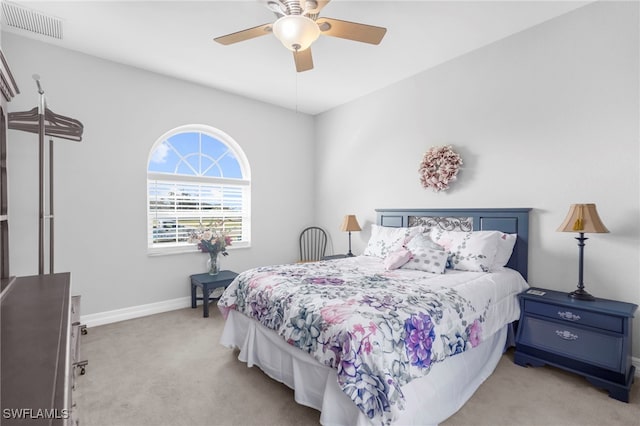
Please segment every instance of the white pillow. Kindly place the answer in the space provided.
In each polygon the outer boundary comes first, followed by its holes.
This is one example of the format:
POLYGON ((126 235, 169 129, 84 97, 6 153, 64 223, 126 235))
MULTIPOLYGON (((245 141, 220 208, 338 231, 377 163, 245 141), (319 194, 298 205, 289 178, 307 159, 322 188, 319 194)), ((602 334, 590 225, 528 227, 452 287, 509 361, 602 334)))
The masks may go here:
POLYGON ((480 272, 488 272, 492 269, 496 255, 499 239, 499 233, 495 231, 478 231, 470 232, 448 231, 435 228, 431 230, 431 239, 450 253, 450 259, 453 269, 460 270, 480 272))
POLYGON ((410 250, 414 250, 420 248, 429 248, 437 250, 442 250, 441 246, 440 246, 431 239, 429 235, 421 234, 423 233, 419 233, 414 236, 405 244, 406 248, 410 250))
POLYGON ((410 251, 412 255, 411 259, 400 267, 404 269, 411 269, 424 271, 432 273, 441 274, 445 272, 448 256, 447 251, 420 246, 422 247, 417 247, 410 251))
POLYGON ((373 224, 371 226, 371 236, 365 249, 362 255, 385 258, 389 252, 404 245, 407 240, 420 230, 416 228, 400 227, 386 227, 373 224))
POLYGON ((498 241, 497 252, 491 270, 506 266, 513 252, 514 247, 517 239, 517 234, 508 234, 497 231, 499 237, 498 241))

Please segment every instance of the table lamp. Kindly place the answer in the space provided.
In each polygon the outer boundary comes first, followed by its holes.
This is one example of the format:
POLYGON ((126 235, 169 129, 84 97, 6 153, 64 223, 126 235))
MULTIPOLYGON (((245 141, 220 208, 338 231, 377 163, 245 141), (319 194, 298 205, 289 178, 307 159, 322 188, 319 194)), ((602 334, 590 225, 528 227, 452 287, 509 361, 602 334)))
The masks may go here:
POLYGON ((578 232, 580 237, 577 237, 579 250, 579 270, 577 290, 569 293, 569 297, 575 299, 592 301, 596 298, 584 290, 583 275, 584 253, 585 242, 588 238, 584 237, 584 233, 607 233, 609 232, 602 222, 597 212, 595 204, 571 204, 569 212, 564 221, 557 230, 559 232, 578 232))
POLYGON ((357 220, 355 215, 345 215, 340 230, 344 232, 349 232, 349 250, 347 256, 351 257, 354 256, 351 250, 351 232, 360 231, 362 230, 357 220))

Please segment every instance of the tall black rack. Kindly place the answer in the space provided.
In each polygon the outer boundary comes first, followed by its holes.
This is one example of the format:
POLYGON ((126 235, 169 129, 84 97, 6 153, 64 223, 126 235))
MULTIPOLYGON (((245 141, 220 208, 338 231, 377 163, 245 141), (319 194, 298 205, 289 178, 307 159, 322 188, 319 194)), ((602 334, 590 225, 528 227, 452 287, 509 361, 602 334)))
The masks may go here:
POLYGON ((60 138, 78 142, 82 141, 83 126, 80 121, 55 113, 47 107, 45 93, 41 85, 39 75, 33 74, 37 86, 39 95, 39 105, 28 111, 8 113, 8 128, 38 134, 39 138, 39 242, 38 273, 44 275, 45 265, 45 230, 48 220, 49 236, 49 273, 54 274, 54 201, 53 168, 54 164, 53 157, 53 138, 60 138), (48 152, 48 196, 49 200, 48 213, 45 208, 46 195, 45 188, 45 139, 48 135, 49 139, 48 152))

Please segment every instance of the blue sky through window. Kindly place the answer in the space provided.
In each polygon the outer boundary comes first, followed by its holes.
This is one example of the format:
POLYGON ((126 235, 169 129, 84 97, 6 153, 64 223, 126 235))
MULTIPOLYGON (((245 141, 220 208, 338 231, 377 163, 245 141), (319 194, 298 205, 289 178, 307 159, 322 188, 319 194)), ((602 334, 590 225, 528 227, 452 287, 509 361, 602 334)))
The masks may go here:
POLYGON ((220 177, 242 179, 242 171, 239 163, 227 145, 215 138, 200 132, 183 132, 172 136, 158 145, 153 151, 148 167, 148 172, 160 172, 196 176, 220 177))

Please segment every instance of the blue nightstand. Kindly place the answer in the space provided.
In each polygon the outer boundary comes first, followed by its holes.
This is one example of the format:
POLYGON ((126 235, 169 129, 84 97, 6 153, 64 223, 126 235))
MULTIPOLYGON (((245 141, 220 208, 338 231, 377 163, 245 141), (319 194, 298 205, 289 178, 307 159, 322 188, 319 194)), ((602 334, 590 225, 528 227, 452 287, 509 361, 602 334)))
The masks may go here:
POLYGON ((238 274, 232 271, 227 270, 223 270, 214 276, 207 273, 195 274, 190 276, 191 282, 191 307, 196 308, 197 300, 203 300, 203 317, 209 317, 209 310, 210 294, 214 289, 228 286, 235 278, 238 274), (200 287, 202 290, 202 297, 196 297, 196 287, 200 287))
POLYGON ((585 301, 569 298, 567 293, 538 288, 532 288, 519 295, 521 314, 516 337, 516 350, 514 356, 514 362, 519 365, 541 366, 547 364, 582 375, 596 387, 606 389, 611 397, 624 402, 629 402, 629 392, 634 379, 635 368, 631 363, 632 337, 632 320, 638 305, 598 298, 594 301, 585 301))

